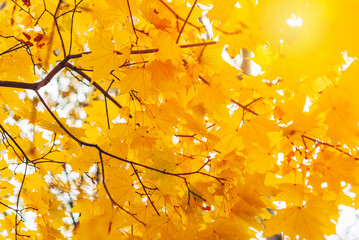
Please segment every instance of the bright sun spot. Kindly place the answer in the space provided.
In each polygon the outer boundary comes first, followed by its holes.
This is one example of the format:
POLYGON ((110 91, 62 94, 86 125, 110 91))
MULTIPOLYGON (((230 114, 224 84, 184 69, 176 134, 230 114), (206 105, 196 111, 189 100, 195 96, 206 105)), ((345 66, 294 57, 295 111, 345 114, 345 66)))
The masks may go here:
POLYGON ((294 13, 292 13, 291 18, 286 19, 287 24, 291 27, 301 27, 303 25, 303 21, 300 17, 296 17, 294 13))

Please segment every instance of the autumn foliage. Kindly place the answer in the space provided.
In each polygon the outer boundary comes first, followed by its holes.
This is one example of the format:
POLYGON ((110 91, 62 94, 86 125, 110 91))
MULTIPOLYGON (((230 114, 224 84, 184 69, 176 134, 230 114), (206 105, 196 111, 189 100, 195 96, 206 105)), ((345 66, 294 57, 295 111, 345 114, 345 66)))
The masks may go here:
POLYGON ((0 236, 8 239, 251 239, 262 230, 265 237, 281 234, 292 239, 325 239, 324 235, 334 234, 339 204, 357 207, 359 188, 358 142, 359 98, 359 67, 355 56, 359 56, 358 1, 293 0, 171 0, 0 0, 0 7, 0 151, 0 236))

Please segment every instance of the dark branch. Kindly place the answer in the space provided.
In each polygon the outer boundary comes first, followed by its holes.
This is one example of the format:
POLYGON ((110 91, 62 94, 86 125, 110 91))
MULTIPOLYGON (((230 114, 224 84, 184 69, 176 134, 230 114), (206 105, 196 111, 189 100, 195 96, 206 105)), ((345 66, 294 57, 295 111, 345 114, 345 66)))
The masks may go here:
POLYGON ((105 180, 105 170, 103 162, 102 154, 100 150, 99 153, 100 158, 102 173, 103 181, 103 185, 106 192, 108 196, 112 203, 113 204, 118 207, 123 211, 130 215, 139 222, 145 226, 146 226, 146 224, 140 220, 132 213, 125 209, 114 200, 107 187, 105 180))
MULTIPOLYGON (((193 44, 179 45, 180 48, 189 48, 203 46, 209 45, 213 45, 217 43, 217 42, 212 41, 210 42, 206 42, 193 44)), ((142 54, 155 53, 159 51, 159 49, 155 48, 157 49, 151 49, 137 50, 133 50, 132 49, 131 54, 142 54)))
MULTIPOLYGON (((162 0, 158 0, 176 17, 176 18, 182 21, 185 21, 185 19, 180 16, 171 8, 162 0)), ((199 27, 190 22, 187 21, 187 25, 188 24, 194 27, 198 30, 200 30, 201 27, 199 27)))
POLYGON ((315 139, 306 135, 302 135, 303 140, 304 138, 309 140, 315 143, 325 146, 332 148, 350 157, 356 159, 354 160, 359 160, 359 158, 357 157, 355 157, 351 154, 341 149, 334 145, 321 141, 317 139, 315 139))
POLYGON ((55 75, 65 67, 68 60, 81 57, 81 53, 76 55, 71 55, 67 57, 63 60, 57 65, 48 73, 44 79, 36 83, 30 83, 11 81, 0 81, 0 87, 19 88, 21 89, 38 90, 43 87, 47 85, 52 79, 55 75))
POLYGON ((190 16, 194 8, 197 3, 197 0, 195 0, 194 4, 193 4, 191 9, 184 22, 184 24, 183 24, 181 29, 178 35, 176 42, 177 45, 179 41, 182 33, 185 27, 186 23, 187 23, 190 16))
POLYGON ((259 114, 250 109, 246 106, 243 105, 236 101, 232 99, 230 99, 231 102, 242 108, 242 109, 247 111, 255 115, 257 115, 259 114))

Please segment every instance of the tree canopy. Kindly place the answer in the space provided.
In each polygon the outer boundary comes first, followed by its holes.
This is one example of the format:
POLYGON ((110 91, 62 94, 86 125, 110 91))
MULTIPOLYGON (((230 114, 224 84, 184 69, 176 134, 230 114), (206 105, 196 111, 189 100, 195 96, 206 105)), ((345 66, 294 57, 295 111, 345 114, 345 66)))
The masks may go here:
POLYGON ((171 0, 0 0, 0 152, 0 235, 6 239, 190 239, 251 239, 261 230, 266 238, 279 233, 292 239, 325 239, 325 235, 334 234, 339 204, 357 207, 359 187, 358 124, 359 117, 358 84, 359 68, 356 58, 359 54, 358 33, 358 1, 289 0, 171 0))

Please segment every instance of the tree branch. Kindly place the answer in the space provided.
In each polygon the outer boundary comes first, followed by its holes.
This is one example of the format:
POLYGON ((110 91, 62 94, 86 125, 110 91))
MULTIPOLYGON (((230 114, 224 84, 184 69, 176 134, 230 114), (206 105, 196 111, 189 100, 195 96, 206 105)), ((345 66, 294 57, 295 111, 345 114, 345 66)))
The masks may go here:
POLYGON ((182 33, 185 27, 186 23, 187 23, 190 16, 194 8, 197 3, 197 0, 195 0, 191 8, 189 13, 186 18, 183 25, 182 26, 182 27, 178 35, 176 42, 177 45, 179 41, 182 33))
POLYGON ((82 56, 82 54, 78 54, 74 55, 70 55, 64 59, 49 72, 44 79, 38 82, 34 83, 19 82, 13 81, 0 81, 0 87, 19 88, 21 89, 38 90, 43 87, 47 85, 52 79, 55 75, 65 67, 67 62, 71 59, 78 58, 82 56))
MULTIPOLYGON (((162 0, 158 0, 176 17, 176 18, 182 21, 185 21, 185 19, 180 16, 171 8, 162 0)), ((194 27, 198 30, 200 30, 201 27, 199 27, 190 22, 187 21, 188 24, 194 27)))
MULTIPOLYGON (((355 159, 355 160, 359 160, 359 158, 357 157, 355 157, 351 154, 347 152, 346 152, 343 150, 334 145, 321 141, 317 139, 312 138, 306 135, 302 135, 303 140, 304 138, 309 140, 315 143, 325 146, 332 148, 346 155, 355 159)), ((305 144, 304 141, 303 143, 305 144)))
POLYGON ((242 108, 242 109, 247 111, 255 115, 258 115, 258 113, 257 113, 243 105, 236 101, 232 99, 230 99, 231 102, 242 108))
MULTIPOLYGON (((212 42, 206 42, 193 44, 179 45, 180 48, 189 48, 202 46, 213 45, 218 43, 214 41, 210 41, 212 42)), ((159 50, 157 47, 156 49, 151 49, 137 50, 133 50, 132 49, 131 54, 142 54, 155 53, 159 51, 159 50)))
MULTIPOLYGON (((92 80, 92 85, 100 91, 105 97, 109 99, 119 108, 123 108, 121 104, 116 101, 110 94, 97 83, 91 79, 88 75, 78 68, 73 65, 69 63, 66 63, 66 67, 74 71, 87 80, 91 83, 92 80)), ((129 117, 132 118, 132 116, 133 115, 129 114, 129 117)))

